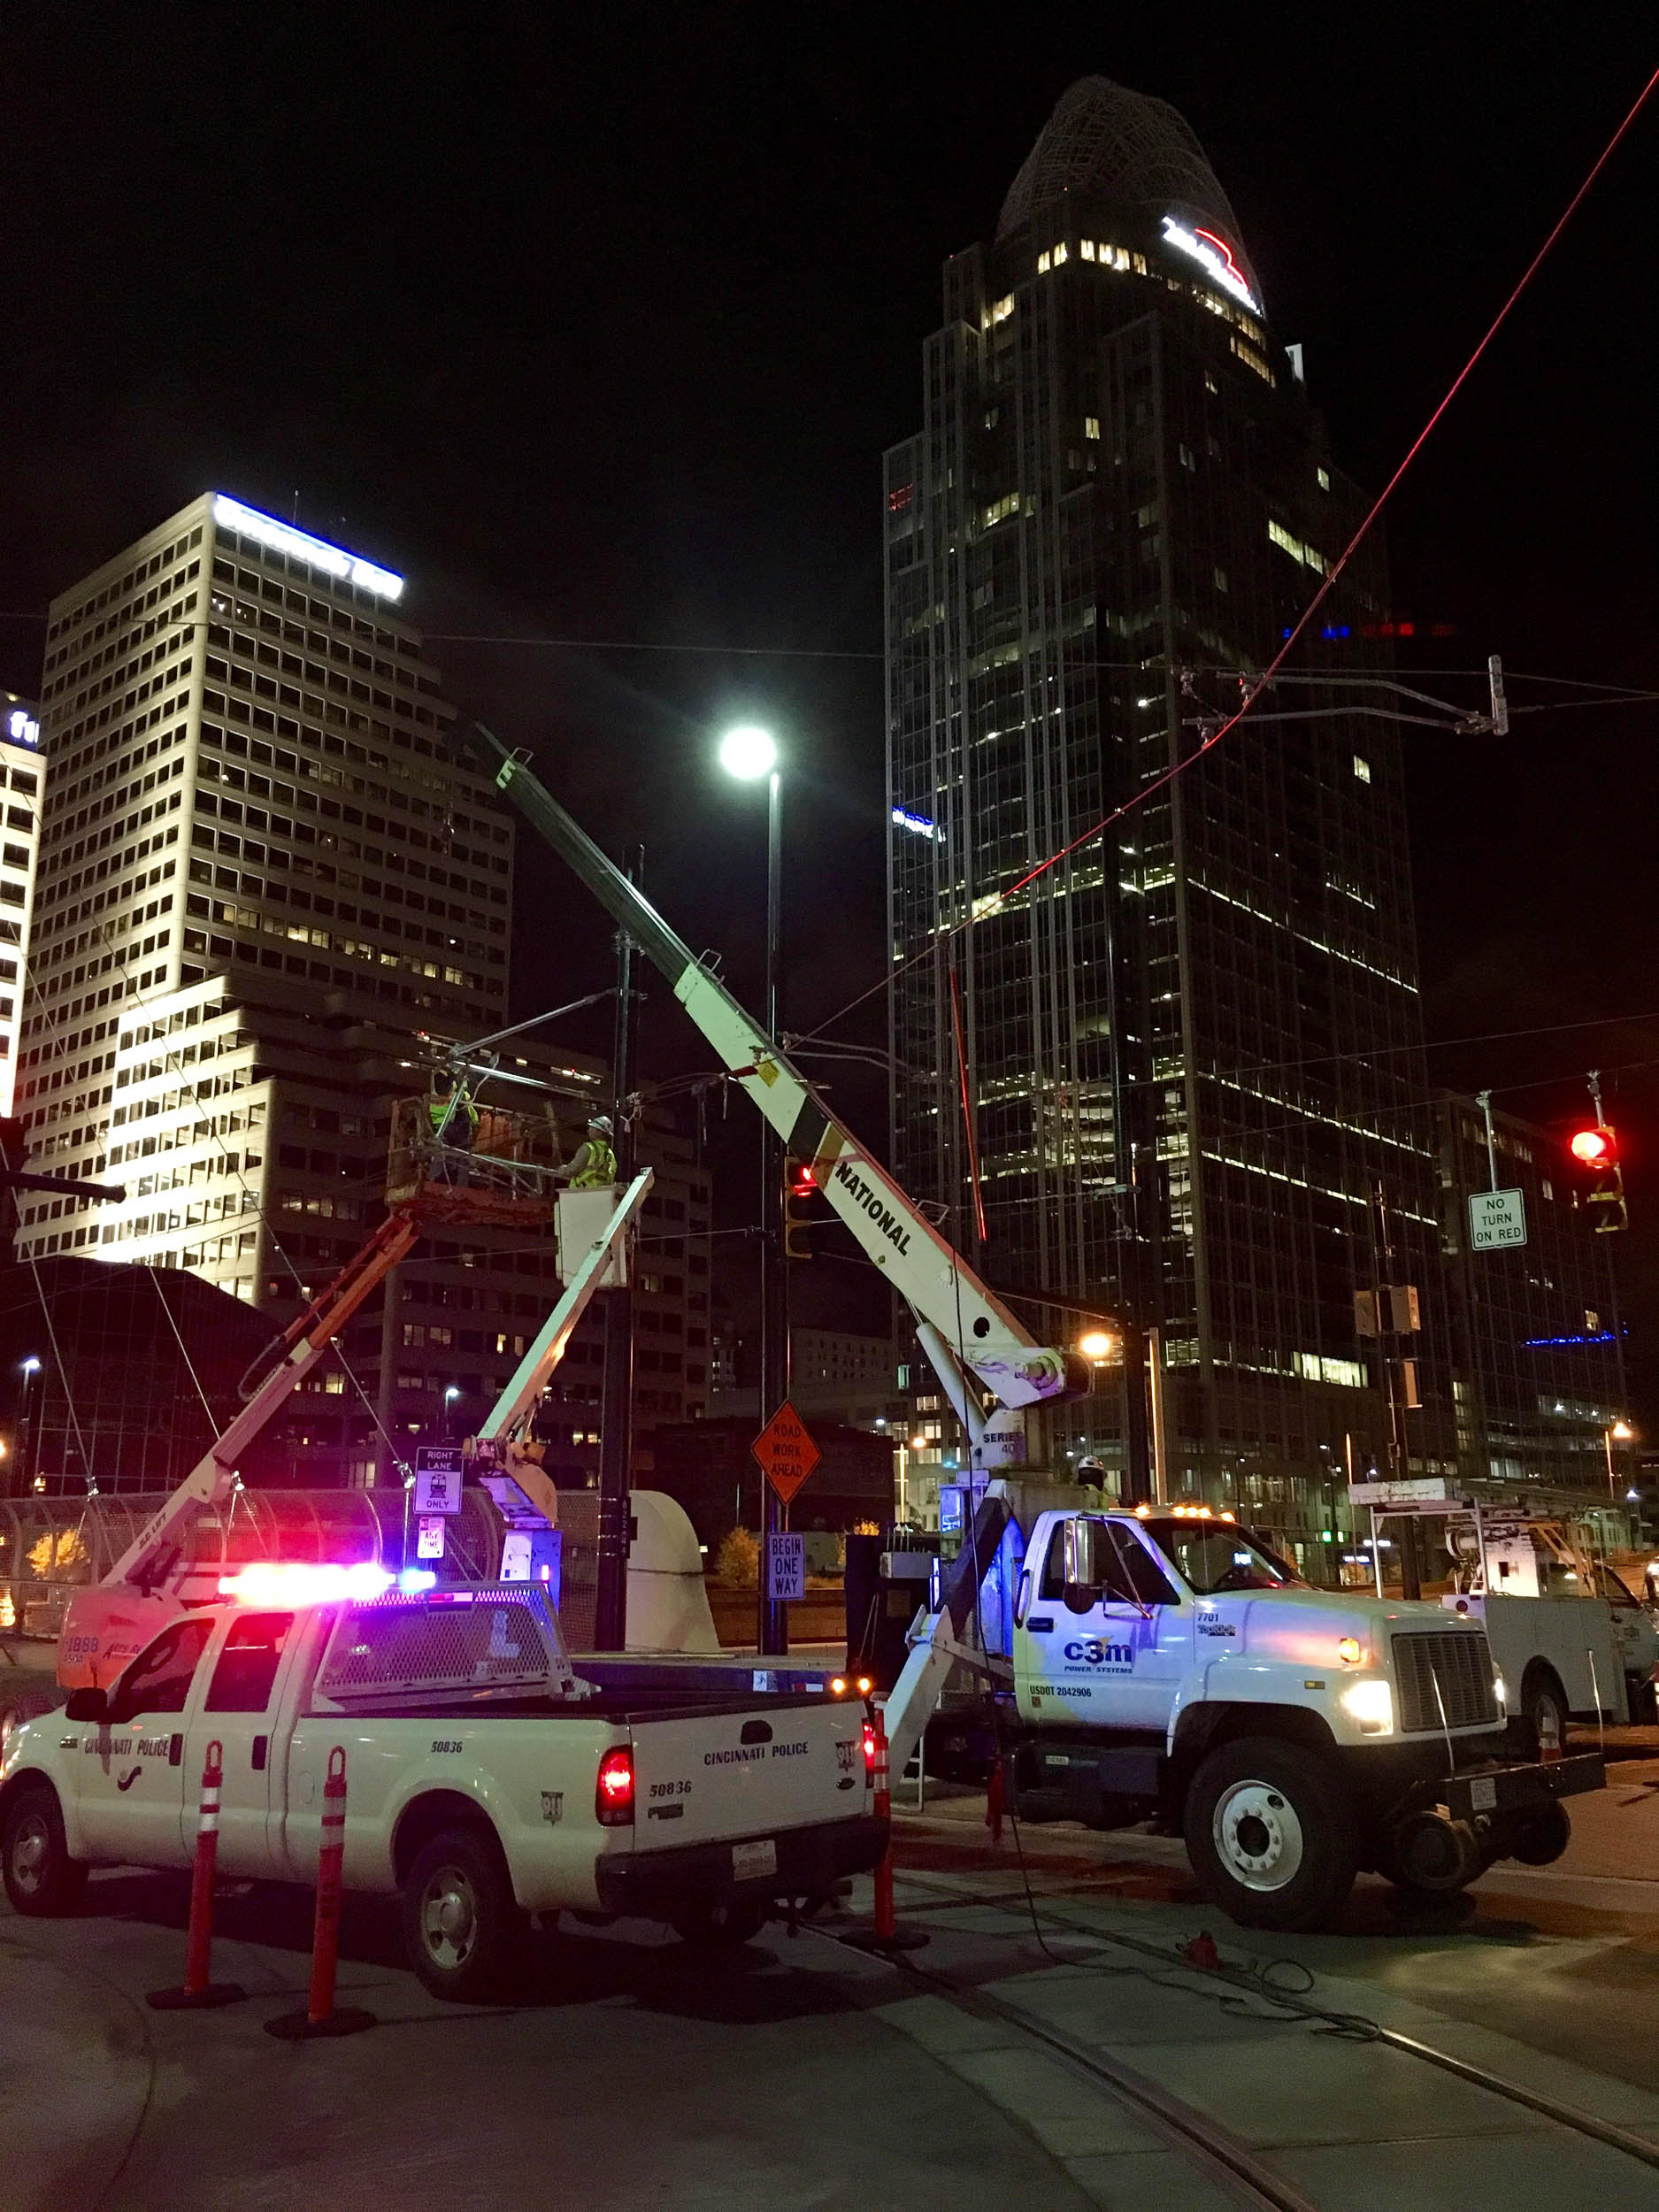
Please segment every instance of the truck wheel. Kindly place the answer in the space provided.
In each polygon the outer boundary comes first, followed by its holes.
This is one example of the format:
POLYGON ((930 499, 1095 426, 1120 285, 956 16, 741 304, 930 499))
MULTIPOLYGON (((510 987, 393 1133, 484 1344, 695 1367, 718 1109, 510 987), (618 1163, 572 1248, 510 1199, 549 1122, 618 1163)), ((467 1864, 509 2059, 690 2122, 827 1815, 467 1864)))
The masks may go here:
POLYGON ((446 2001, 480 2001, 498 1993, 522 1956, 526 1918, 516 1901, 509 1872, 493 1832, 471 1824, 444 1830, 426 1845, 417 1856, 402 1889, 402 1914, 405 1943, 411 1967, 431 1994, 446 2001))
POLYGON ((767 1916, 763 1901, 748 1900, 728 1901, 676 1916, 672 1924, 681 1939, 693 1947, 706 1950, 733 1950, 751 1941, 758 1935, 767 1916))
POLYGON ((1202 1761, 1188 1789, 1182 1819, 1188 1856, 1204 1893, 1240 1924, 1291 1931, 1327 1924, 1348 1895, 1357 1870, 1358 1845, 1356 1817, 1346 1792, 1326 1762, 1300 1745, 1269 1737, 1225 1743, 1202 1761))
POLYGON ((58 1916, 79 1910, 84 1897, 88 1869, 69 1855, 58 1799, 50 1785, 41 1784, 22 1789, 11 1801, 0 1836, 0 1849, 5 1893, 14 1910, 23 1916, 58 1916))
POLYGON ((1537 1758, 1547 1717, 1552 1717, 1556 1744, 1564 1754, 1569 1715, 1565 1694, 1556 1675, 1548 1666, 1537 1665, 1528 1670, 1522 1686, 1520 1721, 1524 1744, 1530 1756, 1537 1758))

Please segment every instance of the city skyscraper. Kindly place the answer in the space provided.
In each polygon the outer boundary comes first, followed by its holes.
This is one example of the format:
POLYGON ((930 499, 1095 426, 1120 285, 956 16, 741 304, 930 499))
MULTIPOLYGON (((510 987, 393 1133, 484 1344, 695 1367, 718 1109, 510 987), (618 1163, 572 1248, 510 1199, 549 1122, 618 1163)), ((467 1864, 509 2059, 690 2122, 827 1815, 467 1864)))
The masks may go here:
MULTIPOLYGON (((41 730, 48 779, 18 1096, 33 1165, 126 1187, 115 1204, 26 1194, 19 1209, 19 1257, 73 1254, 188 1271, 285 1321, 351 1257, 381 1213, 391 1112, 398 1098, 426 1090, 434 1041, 478 1040, 506 1025, 513 855, 511 818, 487 779, 450 761, 441 740, 453 710, 400 607, 403 580, 379 565, 219 494, 199 499, 52 603, 46 646, 41 730)), ((362 1484, 388 1477, 416 1434, 475 1426, 559 1294, 553 1239, 479 1227, 461 1240, 423 1239, 352 1320, 341 1354, 308 1378, 295 1421, 294 1472, 303 1480, 362 1484)), ((637 1404, 644 1456, 657 1422, 702 1410, 706 1394, 708 1176, 672 1132, 651 1126, 642 1142, 661 1184, 647 1202, 638 1291, 637 1404)), ((481 1091, 488 1102, 552 1112, 567 1153, 609 1090, 602 1064, 543 1041, 515 1040, 501 1064, 524 1090, 481 1091)), ((549 1472, 579 1488, 596 1471, 601 1329, 595 1314, 578 1332, 542 1414, 549 1472)))
POLYGON ((27 961, 40 832, 42 764, 38 707, 10 692, 0 692, 0 784, 4 789, 4 836, 0 840, 0 1118, 12 1115, 23 1010, 23 972, 27 961))
POLYGON ((983 1264, 1000 1288, 1058 1302, 1033 1317, 1047 1332, 1074 1336, 1081 1310, 1128 1322, 1127 1371, 1102 1369, 1100 1394, 1061 1416, 1060 1444, 1144 1467, 1160 1429, 1171 1490, 1238 1504, 1301 1547, 1320 1544, 1345 1457, 1386 1465, 1388 1425, 1372 1349, 1356 1336, 1355 1294, 1381 1279, 1417 1285, 1425 1324, 1411 1378, 1397 1373, 1402 1471, 1452 1466, 1431 1116, 1425 1102, 1401 764, 1393 726, 1356 713, 1353 676, 1386 672, 1386 572, 1375 533, 1348 568, 1273 695, 1211 753, 1194 757, 1273 654, 1365 510, 1333 461, 1294 349, 1276 336, 1239 224, 1192 131, 1167 104, 1091 77, 1065 94, 1010 188, 993 240, 953 255, 943 268, 944 322, 925 344, 923 428, 885 457, 894 1161, 907 1187, 945 1205, 952 1237, 977 1248, 966 1090, 984 1210, 983 1264), (1133 810, 1022 888, 1020 879, 1125 803, 1133 810), (1393 1255, 1376 1248, 1379 1189, 1393 1255), (1162 1387, 1142 1385, 1144 1348, 1162 1387))

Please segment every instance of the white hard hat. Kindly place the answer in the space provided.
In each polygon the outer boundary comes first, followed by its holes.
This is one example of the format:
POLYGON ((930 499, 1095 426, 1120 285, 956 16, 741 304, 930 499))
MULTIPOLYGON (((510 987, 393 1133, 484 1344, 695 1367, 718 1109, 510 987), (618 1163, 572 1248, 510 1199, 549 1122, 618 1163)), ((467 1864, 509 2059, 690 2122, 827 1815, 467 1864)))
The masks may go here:
POLYGON ((597 1130, 608 1137, 612 1134, 612 1121, 608 1116, 596 1115, 589 1118, 588 1127, 591 1130, 597 1130))

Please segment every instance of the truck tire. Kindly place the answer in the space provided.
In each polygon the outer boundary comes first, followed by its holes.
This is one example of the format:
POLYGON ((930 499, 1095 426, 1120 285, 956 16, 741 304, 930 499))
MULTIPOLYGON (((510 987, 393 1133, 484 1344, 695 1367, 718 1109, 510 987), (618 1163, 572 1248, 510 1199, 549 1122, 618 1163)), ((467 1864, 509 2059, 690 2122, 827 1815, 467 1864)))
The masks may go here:
POLYGON ((493 1832, 480 1824, 464 1824, 440 1832, 417 1855, 402 1890, 402 1921, 409 1962, 429 1993, 442 2001, 482 2002, 503 1990, 523 1955, 527 1918, 515 1900, 510 1873, 493 1832))
POLYGON ((1203 1760, 1191 1781, 1184 1807, 1183 1827, 1189 1860, 1204 1893, 1241 1924, 1289 1931, 1318 1927, 1331 1922, 1352 1888, 1358 1864, 1358 1828, 1349 1797, 1330 1764, 1307 1747, 1278 1739, 1257 1737, 1225 1743, 1203 1760))
POLYGON ((1554 1714, 1557 1744, 1564 1754, 1569 1717, 1567 1697, 1555 1671, 1547 1665, 1535 1662, 1527 1671, 1522 1684, 1521 1707, 1518 1717, 1519 1731, 1524 1750, 1532 1759, 1539 1756, 1541 1726, 1546 1712, 1554 1714))
POLYGON ((84 1897, 88 1869, 69 1855, 58 1798, 53 1787, 44 1782, 25 1786, 11 1799, 0 1832, 0 1862, 6 1895, 14 1910, 22 1916, 61 1916, 80 1910, 84 1897))
POLYGON ((758 1935, 767 1916, 764 1902, 756 1900, 733 1900, 676 1916, 672 1924, 682 1941, 695 1948, 711 1951, 733 1950, 750 1942, 758 1935))

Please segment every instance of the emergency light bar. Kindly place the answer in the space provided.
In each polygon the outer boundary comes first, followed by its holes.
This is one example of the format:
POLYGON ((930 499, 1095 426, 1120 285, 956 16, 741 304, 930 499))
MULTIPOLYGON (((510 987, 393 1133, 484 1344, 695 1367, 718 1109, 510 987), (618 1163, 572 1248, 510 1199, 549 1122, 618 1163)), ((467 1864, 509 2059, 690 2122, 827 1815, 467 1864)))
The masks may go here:
POLYGON ((370 1561, 349 1565, 296 1563, 253 1563, 234 1574, 219 1578, 218 1594, 248 1605, 296 1608, 346 1600, 368 1601, 381 1597, 393 1588, 413 1594, 434 1589, 438 1577, 431 1570, 410 1568, 396 1572, 370 1561))

